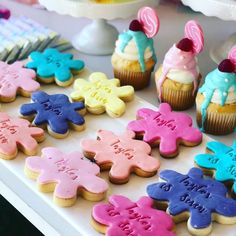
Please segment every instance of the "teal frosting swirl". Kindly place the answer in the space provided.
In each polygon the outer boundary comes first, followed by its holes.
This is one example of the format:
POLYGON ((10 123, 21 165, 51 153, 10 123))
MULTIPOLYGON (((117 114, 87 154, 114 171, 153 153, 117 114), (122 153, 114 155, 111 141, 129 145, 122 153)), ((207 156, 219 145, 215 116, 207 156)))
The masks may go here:
POLYGON ((218 68, 208 74, 205 79, 205 83, 203 85, 199 90, 200 93, 204 93, 205 100, 204 101, 201 107, 202 119, 202 125, 201 130, 204 131, 204 125, 206 118, 207 109, 210 103, 214 93, 216 89, 217 90, 219 91, 221 99, 221 101, 220 105, 224 107, 227 98, 229 89, 232 87, 234 88, 234 91, 236 91, 236 73, 228 73, 219 71, 218 68))
POLYGON ((128 31, 123 33, 119 35, 120 45, 119 49, 121 52, 125 52, 124 51, 129 42, 133 39, 134 39, 136 45, 138 50, 139 58, 139 62, 141 67, 141 71, 144 72, 145 72, 145 60, 144 56, 145 54, 145 50, 149 47, 152 52, 152 57, 155 62, 157 61, 156 55, 154 49, 153 43, 153 39, 152 38, 148 38, 143 32, 139 31, 134 31, 128 30, 128 31))

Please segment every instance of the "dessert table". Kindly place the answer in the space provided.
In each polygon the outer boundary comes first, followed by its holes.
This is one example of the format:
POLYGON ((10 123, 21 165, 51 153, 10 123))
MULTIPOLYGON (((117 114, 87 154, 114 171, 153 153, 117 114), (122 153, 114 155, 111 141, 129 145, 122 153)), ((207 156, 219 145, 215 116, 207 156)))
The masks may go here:
MULTIPOLYGON (((44 194, 45 196, 39 198, 37 192, 36 183, 33 181, 25 185, 23 181, 18 181, 18 173, 12 174, 12 170, 20 165, 19 161, 13 161, 12 169, 5 162, 0 160, 0 193, 4 197, 33 224, 45 235, 99 235, 91 228, 89 232, 83 226, 79 232, 75 222, 72 222, 75 227, 71 227, 63 218, 67 213, 67 209, 58 208, 56 205, 54 209, 48 207, 47 203, 52 201, 52 194, 44 194), (36 191, 31 191, 33 187, 36 191)), ((209 53, 209 49, 213 47, 235 32, 235 22, 231 21, 223 21, 214 17, 209 17, 205 16, 200 13, 196 13, 174 1, 163 0, 157 8, 161 24, 160 30, 155 40, 155 46, 158 59, 158 66, 162 61, 166 51, 172 46, 172 44, 182 38, 185 24, 189 19, 194 19, 200 22, 205 33, 205 50, 199 57, 199 66, 203 77, 210 71, 214 69, 216 65, 210 58, 209 53)), ((66 39, 71 40, 75 34, 90 21, 85 18, 76 19, 70 16, 60 15, 56 13, 32 8, 7 0, 3 0, 0 2, 10 9, 13 15, 25 15, 58 32, 66 39)), ((154 80, 152 79, 150 86, 144 90, 136 92, 136 96, 140 97, 135 99, 134 106, 128 105, 127 115, 117 121, 118 126, 114 129, 118 131, 120 126, 134 114, 134 108, 150 103, 150 107, 158 105, 154 80)), ((113 74, 109 56, 93 56, 84 54, 74 50, 72 52, 76 58, 84 60, 88 69, 82 75, 86 77, 89 71, 102 71, 112 78, 113 74)), ((236 132, 226 136, 212 136, 206 137, 202 145, 200 145, 199 150, 203 150, 206 141, 212 138, 223 142, 226 144, 231 145, 234 139, 236 139, 236 132)), ((122 31, 128 27, 130 19, 117 19, 109 22, 115 25, 118 30, 122 31)), ((228 232, 233 232, 235 226, 218 227, 211 235, 216 236, 223 235, 224 229, 228 232)), ((75 215, 80 211, 85 211, 83 204, 85 201, 79 198, 78 203, 72 210, 75 215)), ((129 191, 132 191, 140 186, 133 179, 130 180, 135 184, 129 183, 129 191)), ((195 107, 186 112, 193 117, 195 126, 195 107)), ((178 158, 176 163, 180 165, 184 154, 188 155, 186 148, 182 156, 178 158)), ((180 236, 185 236, 189 235, 187 230, 178 231, 180 236)), ((182 172, 187 172, 188 168, 188 164, 182 168, 182 172)), ((142 185, 144 180, 138 177, 138 180, 142 185)), ((14 114, 14 109, 10 108, 10 113, 14 114)), ((171 166, 176 160, 170 160, 171 166)), ((225 234, 225 236, 235 236, 233 234, 225 234)), ((57 146, 61 145, 63 141, 60 140, 57 146)), ((149 181, 157 181, 154 177, 149 181)), ((168 167, 165 160, 164 168, 168 167)), ((78 224, 84 223, 83 218, 78 224)), ((54 141, 49 137, 49 143, 54 141)), ((90 208, 93 203, 88 202, 90 208)), ((19 99, 18 104, 24 100, 19 99)), ((97 122, 101 122, 99 117, 97 122)), ((96 131, 95 127, 91 130, 96 131)), ((113 185, 111 190, 115 189, 113 185)), ((139 197, 137 193, 136 200, 139 197)), ((2 110, 6 109, 5 105, 2 110)), ((65 91, 70 92, 70 90, 65 91)))

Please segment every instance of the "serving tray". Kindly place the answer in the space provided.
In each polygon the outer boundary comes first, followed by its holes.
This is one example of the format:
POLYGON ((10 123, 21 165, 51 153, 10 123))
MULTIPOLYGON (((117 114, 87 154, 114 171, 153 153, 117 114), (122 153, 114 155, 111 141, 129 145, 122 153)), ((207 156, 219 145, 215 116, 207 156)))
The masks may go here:
MULTIPOLYGON (((73 207, 67 208, 61 208, 53 203, 53 193, 42 193, 37 190, 36 182, 27 178, 23 173, 25 158, 26 156, 20 152, 15 160, 10 161, 0 160, 0 188, 1 182, 11 190, 15 194, 15 198, 19 198, 22 203, 18 208, 23 208, 24 205, 29 208, 27 218, 45 233, 49 235, 72 235, 96 236, 100 235, 90 226, 91 214, 91 209, 95 203, 83 199, 79 196, 76 203, 73 207), (51 226, 54 232, 48 230, 51 226)), ((96 131, 99 129, 106 129, 111 130, 119 134, 125 131, 127 123, 135 118, 137 109, 145 107, 157 110, 157 108, 136 96, 132 102, 127 103, 126 113, 122 117, 114 119, 105 114, 101 115, 95 115, 87 114, 85 117, 86 123, 86 127, 85 131, 81 132, 70 131, 69 136, 65 139, 56 139, 46 134, 46 140, 41 144, 37 154, 41 155, 41 149, 45 147, 52 146, 60 148, 63 152, 71 152, 75 150, 80 150, 80 140, 83 138, 96 138, 96 131)), ((152 155, 161 160, 161 170, 166 169, 171 169, 176 170, 182 173, 187 173, 189 168, 193 167, 193 159, 196 154, 205 152, 205 143, 211 140, 208 136, 204 135, 202 144, 192 148, 181 146, 179 156, 174 159, 165 159, 160 156, 156 147, 152 151, 152 155)), ((108 180, 108 172, 106 171, 100 175, 109 183, 109 189, 107 197, 112 194, 121 194, 126 196, 135 201, 141 196, 146 195, 146 186, 159 180, 158 175, 151 178, 142 178, 135 175, 131 175, 130 180, 127 184, 121 185, 117 185, 111 184, 108 180)), ((6 112, 13 116, 18 116, 19 108, 21 104, 30 102, 29 98, 18 97, 16 101, 11 103, 2 104, 1 111, 6 112)), ((235 225, 222 225, 215 223, 211 235, 214 236, 235 236, 235 225)), ((68 88, 61 88, 53 84, 51 85, 43 85, 42 89, 50 94, 57 93, 64 93, 68 95, 73 91, 72 86, 68 88)), ((186 236, 190 235, 187 230, 186 226, 186 222, 176 225, 176 231, 177 235, 186 236)), ((89 72, 85 70, 80 76, 84 78, 88 77, 89 72)))

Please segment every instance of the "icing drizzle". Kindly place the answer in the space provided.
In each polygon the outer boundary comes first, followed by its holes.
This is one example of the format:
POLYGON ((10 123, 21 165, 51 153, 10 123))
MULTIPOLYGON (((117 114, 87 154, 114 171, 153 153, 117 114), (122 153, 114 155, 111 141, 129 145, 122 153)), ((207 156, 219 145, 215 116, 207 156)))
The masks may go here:
POLYGON ((152 57, 155 62, 157 61, 156 55, 154 49, 153 43, 153 39, 147 37, 143 32, 139 31, 134 31, 128 30, 128 31, 123 33, 119 35, 119 40, 121 41, 120 46, 120 51, 123 52, 128 44, 133 38, 134 40, 138 50, 139 62, 141 67, 141 71, 144 72, 145 72, 145 59, 144 57, 145 51, 148 47, 150 49, 152 53, 152 57))

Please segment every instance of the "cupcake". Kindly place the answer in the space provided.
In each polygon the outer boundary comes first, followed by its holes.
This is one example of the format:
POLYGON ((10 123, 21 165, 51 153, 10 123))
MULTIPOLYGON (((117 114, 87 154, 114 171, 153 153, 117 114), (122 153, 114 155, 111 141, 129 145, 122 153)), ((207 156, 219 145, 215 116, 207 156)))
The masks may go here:
POLYGON ((121 85, 131 85, 137 90, 142 89, 148 85, 150 80, 151 74, 157 61, 154 49, 153 42, 153 37, 157 34, 159 27, 159 20, 156 13, 153 9, 148 7, 141 8, 138 13, 138 19, 134 20, 130 23, 129 30, 124 32, 120 34, 116 43, 116 47, 111 60, 113 68, 115 78, 119 78, 121 85))
POLYGON ((202 51, 204 45, 204 41, 203 32, 200 26, 195 21, 191 20, 185 26, 185 37, 176 44, 173 45, 166 54, 162 65, 160 66, 155 75, 155 79, 157 87, 157 91, 159 98, 160 102, 165 102, 169 103, 174 110, 185 110, 189 108, 194 105, 195 101, 196 94, 201 77, 197 63, 196 55, 202 51))
POLYGON ((233 132, 236 126, 236 44, 231 50, 229 54, 228 59, 223 60, 216 69, 209 73, 205 78, 205 82, 198 92, 196 100, 197 112, 197 122, 202 131, 212 134, 219 135, 229 134, 229 133, 233 132))

